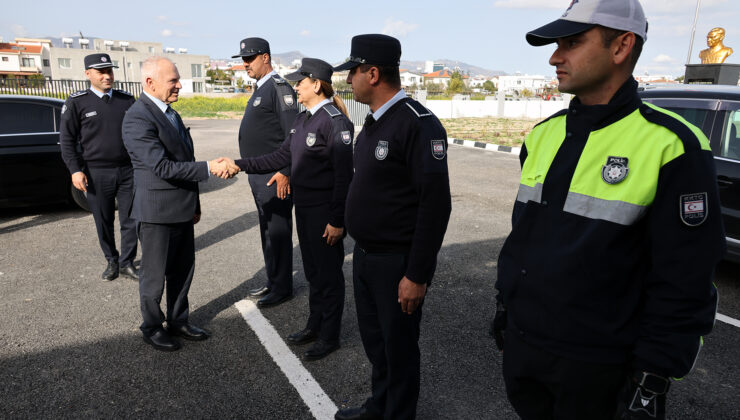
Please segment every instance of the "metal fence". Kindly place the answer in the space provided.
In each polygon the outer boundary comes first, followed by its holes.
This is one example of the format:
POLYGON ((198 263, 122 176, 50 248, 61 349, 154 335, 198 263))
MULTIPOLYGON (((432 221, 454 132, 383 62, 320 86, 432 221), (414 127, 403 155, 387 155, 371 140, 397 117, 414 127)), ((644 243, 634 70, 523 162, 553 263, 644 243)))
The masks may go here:
MULTIPOLYGON (((63 99, 76 91, 88 89, 91 83, 87 80, 59 80, 37 79, 0 79, 0 94, 32 95, 52 97, 63 99)), ((114 81, 114 88, 127 91, 138 97, 142 91, 141 83, 137 82, 124 82, 114 81)))

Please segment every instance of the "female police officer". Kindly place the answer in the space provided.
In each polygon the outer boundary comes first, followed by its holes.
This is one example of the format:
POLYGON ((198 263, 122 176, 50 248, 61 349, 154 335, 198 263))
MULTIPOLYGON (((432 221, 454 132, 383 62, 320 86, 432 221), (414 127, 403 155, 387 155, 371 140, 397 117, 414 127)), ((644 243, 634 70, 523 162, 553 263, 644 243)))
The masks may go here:
POLYGON ((306 327, 288 337, 288 342, 295 345, 317 341, 303 356, 305 360, 321 359, 339 347, 339 334, 345 294, 344 278, 342 274, 345 200, 352 175, 352 150, 354 126, 346 116, 346 109, 341 99, 335 96, 331 85, 332 65, 318 59, 304 57, 301 67, 295 72, 284 76, 288 80, 297 82, 295 88, 298 100, 308 109, 298 115, 287 138, 279 149, 270 154, 235 161, 241 170, 250 173, 270 172, 291 165, 291 183, 297 228, 305 275, 310 285, 309 306, 310 312, 306 327))

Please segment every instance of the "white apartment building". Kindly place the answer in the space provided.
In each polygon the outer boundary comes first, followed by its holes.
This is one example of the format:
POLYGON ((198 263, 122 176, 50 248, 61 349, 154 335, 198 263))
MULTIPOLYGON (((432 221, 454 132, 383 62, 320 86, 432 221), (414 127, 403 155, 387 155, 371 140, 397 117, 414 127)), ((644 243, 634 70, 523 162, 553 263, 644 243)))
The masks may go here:
POLYGON ((497 87, 498 91, 508 95, 520 95, 525 88, 535 95, 541 93, 549 81, 543 75, 525 75, 517 74, 515 75, 499 76, 493 79, 492 80, 497 87))

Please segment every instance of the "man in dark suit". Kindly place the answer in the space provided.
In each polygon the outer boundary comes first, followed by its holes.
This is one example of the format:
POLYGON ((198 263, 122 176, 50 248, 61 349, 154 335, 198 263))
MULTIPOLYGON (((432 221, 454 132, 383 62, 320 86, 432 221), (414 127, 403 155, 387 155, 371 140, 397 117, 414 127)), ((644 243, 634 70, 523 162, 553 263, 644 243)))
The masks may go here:
POLYGON ((231 160, 222 158, 208 162, 195 162, 192 140, 179 115, 168 105, 178 100, 180 73, 171 61, 163 57, 151 57, 142 64, 142 80, 144 92, 128 111, 123 120, 123 141, 130 155, 134 170, 135 193, 131 216, 139 222, 138 230, 142 251, 139 294, 143 322, 141 326, 145 341, 157 350, 176 351, 181 346, 172 336, 198 341, 208 339, 208 333, 188 322, 188 294, 194 271, 194 234, 193 225, 199 221, 201 213, 198 193, 198 182, 208 179, 209 172, 224 177, 235 174, 239 170, 231 160), (165 278, 167 290, 167 311, 166 318, 159 307, 165 285, 165 278), (161 324, 167 320, 167 330, 161 324))

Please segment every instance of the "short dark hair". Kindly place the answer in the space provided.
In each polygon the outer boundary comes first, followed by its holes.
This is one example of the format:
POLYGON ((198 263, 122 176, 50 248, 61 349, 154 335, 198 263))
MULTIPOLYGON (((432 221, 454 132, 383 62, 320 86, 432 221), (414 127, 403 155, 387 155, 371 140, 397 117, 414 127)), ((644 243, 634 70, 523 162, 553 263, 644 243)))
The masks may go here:
MULTIPOLYGON (((605 48, 610 46, 612 41, 614 41, 618 37, 630 31, 619 30, 605 27, 600 27, 601 31, 603 45, 605 48)), ((643 47, 644 41, 641 36, 635 34, 635 44, 631 52, 631 66, 633 71, 641 54, 643 47)))
POLYGON ((361 64, 359 70, 363 72, 367 72, 371 67, 377 67, 379 74, 379 79, 383 82, 393 87, 400 87, 401 85, 399 67, 395 66, 383 66, 367 64, 361 64))

